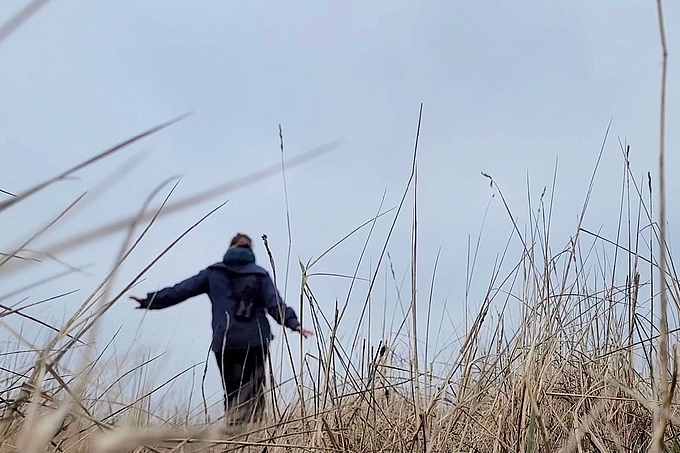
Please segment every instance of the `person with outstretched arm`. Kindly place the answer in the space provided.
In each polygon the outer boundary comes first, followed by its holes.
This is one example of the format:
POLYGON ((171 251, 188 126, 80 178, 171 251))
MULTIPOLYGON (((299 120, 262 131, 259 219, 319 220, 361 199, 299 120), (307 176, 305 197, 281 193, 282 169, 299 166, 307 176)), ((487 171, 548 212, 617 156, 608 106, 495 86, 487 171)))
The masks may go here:
POLYGON ((245 422, 249 419, 260 420, 263 414, 265 401, 264 396, 266 361, 269 351, 269 344, 273 337, 267 315, 285 327, 300 333, 305 339, 314 333, 302 327, 293 309, 284 303, 268 272, 256 264, 251 240, 247 235, 239 233, 231 241, 230 245, 221 262, 211 265, 197 274, 171 287, 147 294, 146 298, 129 297, 139 303, 138 309, 154 310, 167 308, 199 295, 208 293, 212 306, 212 324, 213 336, 211 347, 215 355, 225 394, 224 405, 235 423, 245 422))

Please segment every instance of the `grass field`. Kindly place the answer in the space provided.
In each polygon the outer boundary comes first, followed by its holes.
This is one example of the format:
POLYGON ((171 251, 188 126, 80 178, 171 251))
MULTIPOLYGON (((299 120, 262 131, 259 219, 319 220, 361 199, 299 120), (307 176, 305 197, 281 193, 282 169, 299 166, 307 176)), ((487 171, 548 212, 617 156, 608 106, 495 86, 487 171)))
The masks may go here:
MULTIPOLYGON (((140 212, 136 217, 109 227, 129 231, 118 261, 108 276, 63 326, 45 326, 49 337, 39 346, 15 330, 12 349, 2 353, 0 379, 2 451, 114 451, 131 450, 172 451, 214 448, 250 448, 254 451, 580 451, 646 451, 659 415, 658 310, 659 289, 653 277, 658 275, 659 228, 653 220, 652 180, 635 180, 627 160, 628 149, 621 152, 624 161, 617 238, 603 238, 585 228, 580 220, 568 244, 555 245, 550 242, 550 224, 564 215, 552 211, 551 188, 544 192, 527 225, 516 225, 511 238, 521 244, 518 258, 502 253, 488 281, 488 289, 459 349, 452 352, 422 350, 432 332, 414 332, 413 317, 432 317, 432 301, 419 313, 413 306, 399 328, 377 345, 368 345, 360 334, 342 342, 334 335, 342 326, 340 306, 335 314, 321 312, 312 288, 303 277, 302 298, 312 311, 314 327, 331 333, 315 338, 315 366, 307 368, 291 382, 271 384, 271 394, 292 389, 292 403, 284 408, 271 397, 267 423, 227 432, 222 420, 207 421, 207 404, 197 398, 191 403, 159 406, 151 400, 168 384, 152 382, 153 360, 143 358, 124 372, 99 358, 85 346, 96 338, 98 325, 108 308, 127 295, 135 280, 115 294, 109 285, 135 245, 146 237, 145 220, 155 221, 164 211, 140 212), (519 318, 506 315, 510 306, 520 307, 519 318), (133 225, 143 232, 135 237, 133 225)), ((0 278, 10 278, 28 270, 32 264, 18 249, 2 258, 0 278)), ((670 258, 667 274, 671 307, 676 307, 680 296, 674 262, 670 258)), ((670 392, 675 395, 680 347, 670 352, 670 392)), ((675 405, 667 414, 672 422, 665 432, 666 445, 676 449, 675 405)), ((22 316, 25 304, 2 307, 1 318, 22 316)), ((0 210, 22 200, 22 193, 0 205, 0 210)), ((70 244, 88 241, 97 234, 84 233, 70 244)), ((289 337, 289 352, 298 350, 293 337, 289 337)), ((579 219, 587 213, 589 192, 579 219)), ((403 300, 413 300, 412 294, 401 294, 403 300)), ((361 324, 349 330, 363 332, 361 324)), ((371 309, 369 296, 363 309, 371 309)))

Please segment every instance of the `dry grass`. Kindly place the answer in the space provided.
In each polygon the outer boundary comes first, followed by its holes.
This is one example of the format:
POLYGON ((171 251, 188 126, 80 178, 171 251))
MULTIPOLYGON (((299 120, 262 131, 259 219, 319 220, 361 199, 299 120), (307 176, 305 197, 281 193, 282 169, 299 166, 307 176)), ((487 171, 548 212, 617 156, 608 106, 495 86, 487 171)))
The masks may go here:
MULTIPOLYGON (((398 331, 375 347, 359 334, 364 327, 343 325, 344 306, 333 314, 322 312, 309 281, 316 262, 303 267, 301 298, 311 311, 315 329, 330 334, 317 337, 317 353, 307 355, 294 383, 272 384, 274 395, 296 386, 292 403, 285 408, 272 404, 267 423, 230 432, 222 420, 207 422, 204 404, 156 407, 151 398, 166 390, 168 383, 153 384, 146 378, 157 357, 148 357, 128 369, 115 372, 91 350, 76 361, 71 352, 95 340, 97 322, 143 275, 158 257, 121 291, 113 294, 111 282, 129 254, 148 232, 148 224, 137 237, 134 233, 145 219, 157 220, 164 209, 148 210, 149 202, 127 225, 128 233, 112 271, 63 326, 48 326, 49 339, 38 346, 3 323, 16 340, 14 349, 2 353, 0 376, 0 451, 131 451, 141 449, 166 452, 212 449, 250 451, 473 451, 485 452, 570 451, 645 451, 651 444, 655 422, 661 414, 656 321, 653 306, 658 297, 652 280, 659 270, 654 250, 659 250, 659 228, 653 220, 649 180, 645 185, 634 178, 628 160, 629 148, 621 147, 624 161, 619 227, 616 240, 601 237, 584 227, 590 189, 571 241, 557 249, 549 242, 553 195, 544 191, 523 233, 515 222, 511 239, 521 245, 519 259, 511 263, 505 250, 491 275, 485 296, 477 304, 479 310, 457 351, 446 359, 443 350, 417 355, 413 351, 422 343, 412 322, 425 316, 415 310, 415 291, 410 291, 411 303, 398 331), (358 333, 346 344, 340 341, 337 333, 348 328, 358 333), (133 375, 133 385, 121 383, 133 375)), ((671 397, 670 409, 662 413, 670 423, 663 433, 667 448, 677 449, 675 425, 680 417, 671 397)), ((18 259, 27 270, 40 263, 30 259, 29 241, 6 255, 3 266, 18 259)), ((680 294, 673 262, 669 256, 667 278, 669 300, 677 309, 680 294)), ((680 350, 675 346, 670 368, 670 396, 676 395, 680 350)), ((2 308, 0 319, 24 314, 22 303, 2 308)), ((352 233, 372 225, 386 213, 381 212, 352 233)), ((364 310, 376 310, 368 293, 364 310)), ((417 252, 415 239, 411 245, 414 263, 417 252)), ((429 324, 432 307, 430 300, 426 315, 429 324)), ((399 217, 403 203, 395 212, 393 223, 399 217)), ((375 269, 370 288, 380 274, 375 269)), ((505 199, 492 179, 501 200, 505 199)))

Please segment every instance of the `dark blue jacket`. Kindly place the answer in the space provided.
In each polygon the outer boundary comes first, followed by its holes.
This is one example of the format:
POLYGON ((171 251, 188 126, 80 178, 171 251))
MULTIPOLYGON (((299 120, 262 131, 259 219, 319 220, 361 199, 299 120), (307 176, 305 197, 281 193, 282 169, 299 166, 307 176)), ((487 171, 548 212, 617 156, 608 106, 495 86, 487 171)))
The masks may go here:
POLYGON ((197 274, 175 285, 156 292, 149 293, 141 308, 154 309, 166 308, 202 294, 208 294, 212 305, 212 324, 213 334, 212 349, 216 352, 226 349, 242 349, 261 345, 274 339, 266 314, 271 316, 280 324, 293 330, 297 329, 300 325, 294 310, 285 304, 266 270, 255 264, 255 256, 250 248, 238 247, 227 250, 222 262, 211 265, 197 274), (244 281, 249 282, 256 290, 250 319, 243 319, 238 316, 241 290, 239 284, 244 281))

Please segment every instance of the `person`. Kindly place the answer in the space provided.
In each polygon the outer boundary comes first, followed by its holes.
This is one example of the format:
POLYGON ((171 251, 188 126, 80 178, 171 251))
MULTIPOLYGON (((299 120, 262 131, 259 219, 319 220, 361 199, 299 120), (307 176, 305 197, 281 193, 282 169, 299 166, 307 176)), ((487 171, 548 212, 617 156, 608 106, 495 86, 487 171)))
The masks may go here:
POLYGON ((240 233, 232 238, 229 248, 223 256, 223 260, 204 269, 197 274, 171 287, 148 293, 145 298, 129 296, 139 304, 138 309, 156 310, 164 309, 201 294, 208 294, 212 307, 212 327, 213 333, 211 348, 216 358, 223 386, 225 411, 229 411, 234 423, 244 422, 248 419, 260 420, 264 411, 265 366, 269 351, 269 344, 273 337, 267 314, 280 324, 299 333, 306 338, 313 335, 313 331, 302 328, 295 311, 284 303, 268 272, 256 264, 251 238, 240 233))

